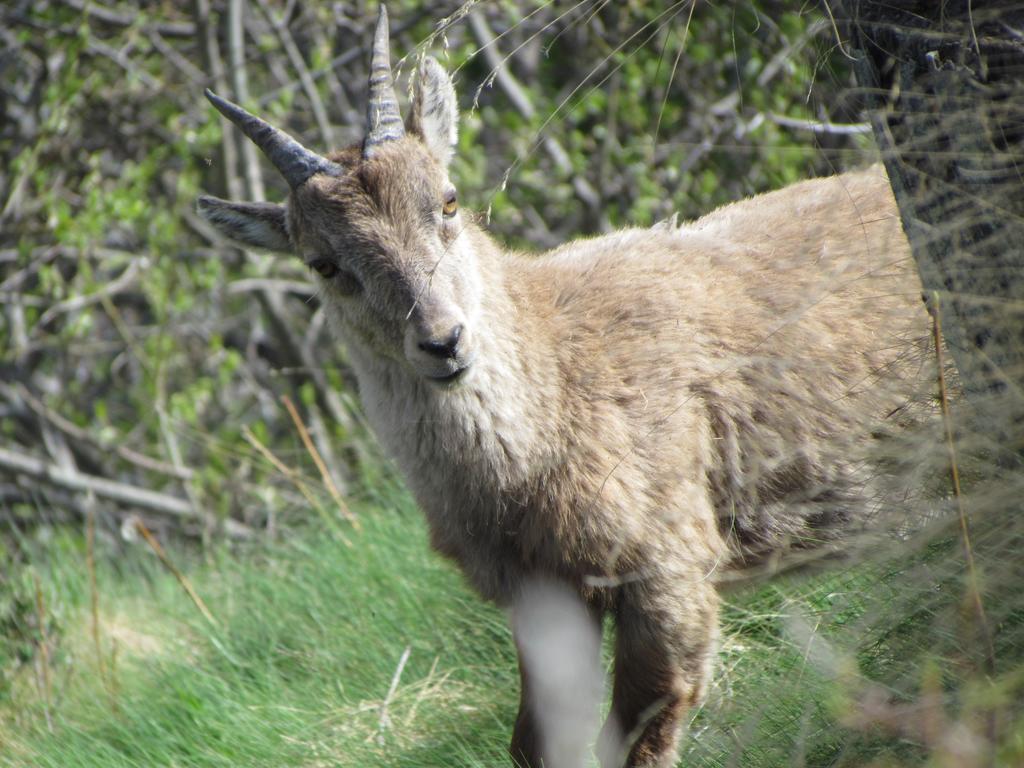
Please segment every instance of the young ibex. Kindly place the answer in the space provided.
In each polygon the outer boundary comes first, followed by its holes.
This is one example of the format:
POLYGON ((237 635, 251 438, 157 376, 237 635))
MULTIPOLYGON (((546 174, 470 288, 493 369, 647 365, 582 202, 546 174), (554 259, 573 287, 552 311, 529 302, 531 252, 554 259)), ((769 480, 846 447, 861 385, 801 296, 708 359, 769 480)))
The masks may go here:
MULTIPOLYGON (((250 246, 298 254, 314 272, 355 374, 368 419, 428 516, 433 547, 455 561, 482 596, 511 608, 535 579, 553 580, 576 595, 596 628, 608 612, 617 624, 612 708, 601 740, 604 765, 663 766, 672 764, 683 717, 707 689, 717 630, 716 580, 731 569, 764 562, 780 550, 818 543, 868 506, 869 469, 862 450, 878 420, 897 407, 904 390, 899 359, 911 341, 927 334, 920 289, 887 180, 880 168, 807 182, 723 208, 689 225, 626 230, 529 256, 503 250, 460 205, 446 170, 456 142, 456 94, 444 68, 428 57, 418 69, 410 118, 402 122, 390 69, 386 15, 382 7, 374 40, 366 134, 362 144, 323 157, 237 106, 207 91, 208 100, 261 148, 292 188, 287 204, 233 202, 201 196, 198 211, 230 238, 250 246)), ((550 765, 530 667, 522 663, 522 701, 512 740, 512 755, 522 766, 550 765)))

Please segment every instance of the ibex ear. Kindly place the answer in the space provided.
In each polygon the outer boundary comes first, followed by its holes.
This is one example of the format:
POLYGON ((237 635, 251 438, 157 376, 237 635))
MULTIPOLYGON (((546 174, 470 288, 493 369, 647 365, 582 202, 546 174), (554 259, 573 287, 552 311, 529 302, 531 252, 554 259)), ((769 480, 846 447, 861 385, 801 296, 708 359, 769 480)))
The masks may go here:
POLYGON ((457 142, 457 128, 458 114, 455 90, 448 74, 434 58, 426 57, 423 62, 416 77, 409 131, 420 136, 433 155, 446 167, 451 159, 454 146, 457 142))
POLYGON ((228 238, 245 245, 274 251, 289 252, 293 250, 287 230, 287 210, 284 205, 264 202, 232 202, 210 196, 203 195, 198 198, 197 205, 198 213, 228 238))

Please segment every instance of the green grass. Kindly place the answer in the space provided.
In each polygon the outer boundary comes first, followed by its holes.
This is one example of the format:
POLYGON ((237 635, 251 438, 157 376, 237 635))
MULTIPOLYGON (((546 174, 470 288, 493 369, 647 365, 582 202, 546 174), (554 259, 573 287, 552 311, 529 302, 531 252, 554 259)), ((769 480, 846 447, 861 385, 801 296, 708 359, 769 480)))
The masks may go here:
POLYGON ((84 553, 65 550, 62 557, 37 563, 48 607, 60 616, 52 673, 51 734, 35 677, 27 668, 10 684, 0 715, 0 764, 24 766, 186 766, 444 765, 462 753, 461 765, 492 765, 504 751, 504 725, 513 717, 517 678, 503 616, 472 598, 453 569, 428 552, 423 523, 406 503, 401 509, 363 514, 362 531, 345 533, 352 546, 309 530, 288 544, 268 545, 240 557, 224 554, 214 563, 189 566, 189 578, 219 623, 209 627, 172 576, 142 550, 100 568, 100 625, 105 651, 117 642, 116 693, 101 680, 92 639, 84 553), (390 726, 380 731, 381 706, 404 648, 412 651, 388 710, 390 726))
MULTIPOLYGON (((6 606, 24 632, 7 631, 8 671, 0 690, 0 765, 64 768, 138 766, 506 766, 505 746, 515 714, 518 679, 505 617, 473 596, 454 569, 428 550, 422 518, 405 495, 397 491, 376 507, 360 509, 361 529, 334 536, 311 529, 297 532, 284 543, 259 544, 244 552, 221 551, 205 562, 183 550, 172 552, 217 621, 208 624, 170 573, 140 543, 117 555, 109 544, 99 562, 99 630, 104 670, 101 674, 93 635, 84 545, 65 533, 40 546, 7 593, 22 596, 6 606), (47 622, 49 663, 47 679, 39 674, 38 626, 33 573, 39 578, 47 622), (382 727, 381 709, 404 649, 411 649, 382 727)), ((876 563, 801 579, 792 578, 727 595, 719 669, 710 697, 693 719, 681 763, 690 766, 902 765, 927 763, 930 751, 913 738, 876 727, 844 728, 856 692, 868 676, 882 680, 897 700, 913 701, 932 667, 919 661, 933 649, 965 664, 956 627, 948 624, 961 602, 955 588, 930 602, 905 588, 925 569, 956 555, 955 538, 898 567, 876 563), (909 600, 921 609, 894 619, 892 608, 909 600)), ((957 715, 971 708, 956 672, 945 679, 957 715)), ((1024 733, 1017 720, 1008 755, 1024 733)), ((1019 681, 1003 695, 1019 696, 1019 681)))

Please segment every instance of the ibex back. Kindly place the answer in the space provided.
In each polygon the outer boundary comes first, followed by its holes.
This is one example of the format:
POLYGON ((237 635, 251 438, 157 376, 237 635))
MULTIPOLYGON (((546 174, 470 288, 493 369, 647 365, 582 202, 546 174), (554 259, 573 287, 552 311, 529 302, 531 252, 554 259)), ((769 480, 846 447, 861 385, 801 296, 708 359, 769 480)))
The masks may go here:
POLYGON ((229 237, 248 245, 296 254, 312 268, 356 376, 368 419, 428 516, 433 547, 453 559, 483 596, 511 609, 522 671, 522 702, 512 741, 513 758, 523 766, 583 764, 584 754, 555 753, 552 717, 538 714, 545 686, 523 657, 530 641, 516 613, 542 580, 572 594, 597 632, 606 612, 616 619, 615 676, 610 713, 598 745, 604 766, 670 766, 683 717, 707 690, 717 631, 716 581, 724 574, 761 563, 781 550, 820 545, 867 509, 871 474, 863 449, 880 419, 896 410, 908 387, 899 358, 927 331, 920 289, 887 180, 879 168, 808 182, 726 207, 690 225, 626 230, 530 256, 500 248, 459 205, 447 168, 456 138, 456 96, 448 76, 436 61, 426 58, 416 77, 411 116, 402 122, 390 72, 386 15, 382 9, 375 38, 366 137, 361 145, 321 157, 240 108, 208 92, 213 104, 261 147, 292 187, 285 205, 200 198, 199 211, 229 237))

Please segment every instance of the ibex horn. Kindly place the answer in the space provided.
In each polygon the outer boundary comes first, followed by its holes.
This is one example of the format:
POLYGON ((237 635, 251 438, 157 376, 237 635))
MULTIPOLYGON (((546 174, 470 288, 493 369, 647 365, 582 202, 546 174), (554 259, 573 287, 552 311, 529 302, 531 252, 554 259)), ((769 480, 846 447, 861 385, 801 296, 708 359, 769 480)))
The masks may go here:
POLYGON ((297 188, 313 175, 319 172, 335 176, 342 174, 341 166, 307 149, 289 135, 250 113, 241 107, 214 94, 210 89, 205 89, 205 96, 218 111, 230 120, 252 141, 257 145, 283 176, 291 188, 297 188))
POLYGON ((388 16, 383 2, 379 7, 379 12, 373 45, 369 84, 369 100, 367 112, 367 128, 363 146, 363 156, 367 158, 372 156, 378 145, 405 136, 404 125, 400 114, 391 71, 389 45, 388 16))

